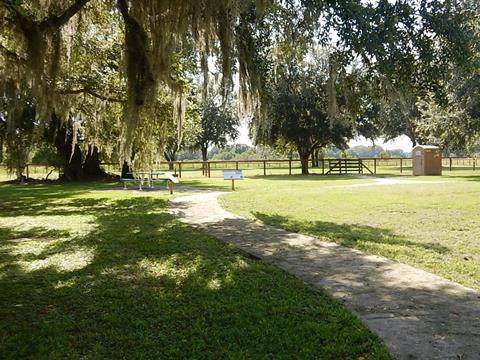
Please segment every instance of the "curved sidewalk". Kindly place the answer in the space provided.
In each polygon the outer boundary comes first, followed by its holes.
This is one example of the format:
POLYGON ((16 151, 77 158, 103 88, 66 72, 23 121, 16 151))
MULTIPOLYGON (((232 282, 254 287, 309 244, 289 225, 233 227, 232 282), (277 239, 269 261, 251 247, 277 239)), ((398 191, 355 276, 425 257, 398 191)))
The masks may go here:
POLYGON ((382 338, 392 354, 399 359, 480 359, 480 293, 427 272, 377 256, 368 254, 309 236, 289 232, 232 214, 220 207, 217 200, 221 192, 208 192, 200 194, 176 198, 171 202, 170 209, 183 222, 203 229, 213 236, 235 245, 254 256, 268 260, 313 286, 325 291, 351 309, 368 327, 382 338))

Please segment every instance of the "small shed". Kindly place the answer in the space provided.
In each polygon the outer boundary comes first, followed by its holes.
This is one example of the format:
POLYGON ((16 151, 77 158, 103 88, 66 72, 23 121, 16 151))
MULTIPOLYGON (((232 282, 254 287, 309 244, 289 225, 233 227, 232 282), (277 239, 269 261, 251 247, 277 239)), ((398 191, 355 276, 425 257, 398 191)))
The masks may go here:
POLYGON ((413 148, 412 153, 412 163, 413 175, 417 176, 420 175, 442 175, 442 155, 441 150, 438 146, 424 145, 418 145, 413 148))

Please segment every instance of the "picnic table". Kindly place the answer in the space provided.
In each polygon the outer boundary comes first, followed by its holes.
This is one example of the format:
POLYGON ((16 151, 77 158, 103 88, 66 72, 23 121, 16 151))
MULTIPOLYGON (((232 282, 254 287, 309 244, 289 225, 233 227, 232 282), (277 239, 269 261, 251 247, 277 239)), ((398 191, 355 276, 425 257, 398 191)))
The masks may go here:
POLYGON ((131 182, 138 183, 140 191, 141 190, 145 182, 149 188, 153 188, 154 184, 154 181, 166 181, 169 188, 170 194, 173 194, 174 184, 179 182, 178 178, 174 174, 170 172, 152 170, 150 171, 135 171, 127 174, 132 175, 132 178, 121 178, 120 181, 123 182, 124 189, 127 189, 127 183, 131 182))

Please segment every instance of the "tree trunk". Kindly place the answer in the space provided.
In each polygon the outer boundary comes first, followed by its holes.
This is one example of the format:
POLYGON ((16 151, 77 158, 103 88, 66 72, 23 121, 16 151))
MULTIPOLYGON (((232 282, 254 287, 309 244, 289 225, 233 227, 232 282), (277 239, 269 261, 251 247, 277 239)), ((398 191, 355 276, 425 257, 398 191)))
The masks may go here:
POLYGON ((319 157, 320 149, 318 148, 312 151, 312 167, 319 167, 319 157))
MULTIPOLYGON (((128 162, 124 161, 124 162, 122 165, 122 167, 121 178, 126 179, 133 179, 134 177, 132 173, 132 170, 128 162)), ((135 148, 133 148, 132 151, 130 160, 131 160, 132 163, 135 157, 136 153, 136 152, 135 148)))
POLYGON ((208 149, 206 146, 202 146, 201 150, 202 156, 202 161, 204 162, 202 166, 202 173, 203 175, 207 175, 207 171, 208 171, 206 162, 208 161, 208 149))
POLYGON ((128 163, 125 161, 122 165, 121 178, 124 179, 133 179, 133 174, 131 173, 131 169, 128 163))
POLYGON ((100 167, 100 161, 98 147, 89 145, 88 150, 83 167, 84 175, 87 177, 99 177, 107 175, 100 167))
POLYGON ((301 173, 304 175, 308 175, 309 173, 309 153, 307 152, 300 152, 299 150, 299 154, 301 163, 301 173))
POLYGON ((62 125, 57 131, 54 141, 57 153, 62 159, 62 175, 60 176, 60 180, 73 181, 78 181, 83 179, 84 175, 82 163, 82 153, 78 143, 74 146, 72 155, 72 149, 73 135, 65 125, 62 125))
POLYGON ((415 137, 411 136, 413 137, 410 137, 410 139, 412 143, 412 147, 415 147, 417 145, 417 141, 415 137))
POLYGON ((201 150, 202 155, 202 159, 204 162, 208 161, 208 148, 206 147, 202 147, 201 150))
POLYGON ((308 155, 300 158, 301 162, 301 171, 302 175, 308 175, 309 173, 309 159, 308 155))
POLYGON ((73 152, 72 154, 73 136, 73 128, 64 123, 54 114, 52 116, 52 126, 45 129, 44 137, 56 148, 57 154, 61 160, 60 167, 61 167, 60 171, 61 175, 58 179, 68 181, 76 181, 83 180, 84 174, 82 160, 82 151, 77 143, 73 148, 73 152))
POLYGON ((176 153, 172 152, 169 152, 165 151, 164 154, 165 159, 168 161, 168 166, 170 171, 173 171, 174 169, 174 163, 172 162, 176 161, 176 153))
POLYGON ((59 179, 69 181, 77 181, 84 180, 84 175, 82 163, 82 153, 80 148, 77 143, 74 148, 73 155, 71 155, 71 150, 63 153, 64 164, 63 165, 63 174, 59 179))

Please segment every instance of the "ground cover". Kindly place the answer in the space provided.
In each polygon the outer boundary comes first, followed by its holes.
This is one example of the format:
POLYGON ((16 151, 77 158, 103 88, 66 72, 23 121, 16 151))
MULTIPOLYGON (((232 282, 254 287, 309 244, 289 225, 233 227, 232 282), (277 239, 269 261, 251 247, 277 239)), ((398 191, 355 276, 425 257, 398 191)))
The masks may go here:
MULTIPOLYGON (((383 185, 363 187, 348 186, 344 177, 267 177, 261 180, 245 180, 236 192, 220 198, 222 205, 229 210, 244 216, 256 218, 266 223, 296 232, 306 233, 347 246, 383 256, 421 268, 480 291, 480 222, 478 215, 480 208, 480 177, 471 171, 457 171, 438 177, 414 177, 403 175, 403 179, 438 181, 434 184, 383 185)), ((351 180, 352 185, 358 180, 351 180)))
MULTIPOLYGON (((246 256, 234 248, 180 223, 167 213, 167 193, 110 191, 103 190, 115 184, 49 185, 36 184, 27 186, 0 185, 0 353, 2 358, 245 358, 288 358, 357 359, 363 357, 370 359, 390 359, 383 345, 353 315, 328 297, 305 286, 301 282, 270 264, 246 256)), ((226 184, 218 182, 204 187, 219 187, 226 184)), ((201 186, 201 180, 189 186, 201 186)))

